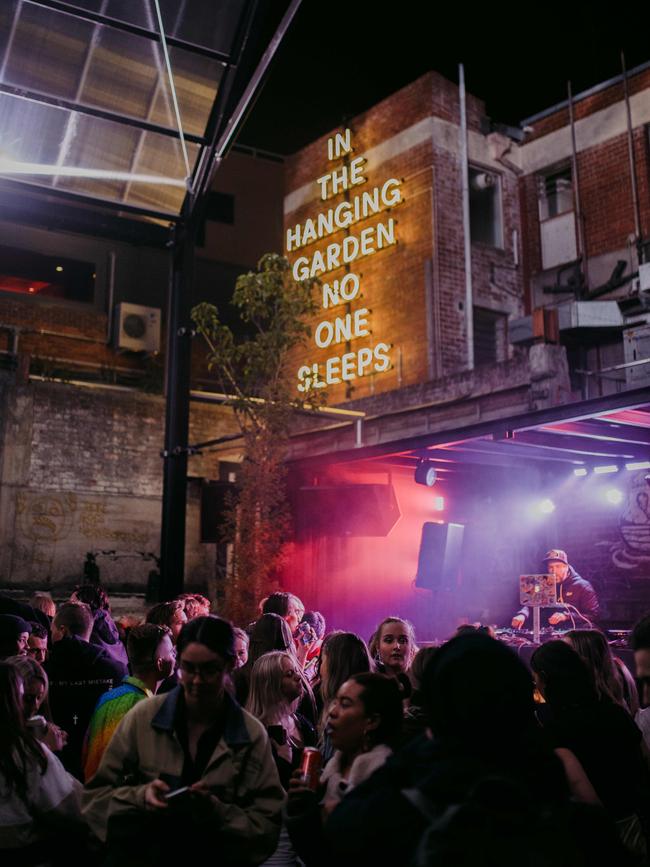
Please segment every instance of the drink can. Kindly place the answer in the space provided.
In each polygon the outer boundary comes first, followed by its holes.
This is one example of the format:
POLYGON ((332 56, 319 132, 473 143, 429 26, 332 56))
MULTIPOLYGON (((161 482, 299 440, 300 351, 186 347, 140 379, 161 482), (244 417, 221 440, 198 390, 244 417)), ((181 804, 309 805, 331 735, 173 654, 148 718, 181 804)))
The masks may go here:
POLYGON ((300 767, 301 777, 301 782, 314 791, 317 790, 319 783, 322 758, 318 749, 311 747, 306 747, 303 751, 300 767))

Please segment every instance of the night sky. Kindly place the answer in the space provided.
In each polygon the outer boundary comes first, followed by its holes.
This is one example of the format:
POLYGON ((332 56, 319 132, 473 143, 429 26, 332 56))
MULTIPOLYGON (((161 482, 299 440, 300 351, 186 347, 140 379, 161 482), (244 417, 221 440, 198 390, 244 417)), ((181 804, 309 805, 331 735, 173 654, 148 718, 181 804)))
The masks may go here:
POLYGON ((390 7, 357 0, 304 0, 279 52, 263 90, 239 138, 240 143, 282 154, 291 153, 432 69, 457 82, 459 61, 464 63, 467 90, 486 101, 488 113, 492 120, 517 126, 523 119, 566 99, 567 80, 571 80, 574 94, 621 73, 620 51, 624 49, 628 70, 650 60, 650 3, 640 4, 627 16, 625 4, 608 4, 610 15, 593 3, 489 4, 478 13, 463 3, 396 3, 390 7), (424 23, 426 17, 444 15, 435 23, 424 23))

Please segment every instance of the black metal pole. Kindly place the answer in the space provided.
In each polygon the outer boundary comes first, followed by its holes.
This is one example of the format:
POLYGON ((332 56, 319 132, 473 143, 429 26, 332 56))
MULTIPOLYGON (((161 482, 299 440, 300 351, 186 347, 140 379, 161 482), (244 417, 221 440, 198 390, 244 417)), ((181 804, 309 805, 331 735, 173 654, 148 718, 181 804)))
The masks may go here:
POLYGON ((170 272, 166 366, 166 405, 161 541, 161 573, 159 599, 164 600, 173 598, 183 591, 184 575, 188 445, 190 398, 191 343, 192 331, 190 318, 194 264, 194 234, 192 221, 189 226, 185 223, 177 225, 174 230, 170 272))

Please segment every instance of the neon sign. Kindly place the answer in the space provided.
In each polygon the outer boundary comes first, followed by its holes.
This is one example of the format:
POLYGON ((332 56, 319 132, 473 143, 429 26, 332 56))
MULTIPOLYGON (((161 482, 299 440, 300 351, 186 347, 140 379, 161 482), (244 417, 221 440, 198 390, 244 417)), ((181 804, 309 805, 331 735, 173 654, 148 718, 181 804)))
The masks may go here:
MULTIPOLYGON (((286 251, 291 253, 341 231, 350 232, 340 241, 332 241, 323 249, 296 258, 293 264, 293 276, 297 281, 310 277, 319 277, 373 255, 397 243, 394 218, 384 213, 402 202, 400 179, 390 178, 370 190, 355 191, 368 182, 362 171, 367 160, 361 155, 317 178, 320 200, 324 202, 341 193, 349 194, 345 201, 321 211, 314 217, 287 229, 286 236, 286 251), (374 215, 381 215, 375 224, 355 233, 352 226, 374 215)), ((349 381, 368 374, 385 372, 391 368, 390 343, 379 342, 374 345, 327 358, 324 364, 315 363, 302 365, 297 372, 297 389, 301 392, 349 381)), ((322 349, 370 336, 371 310, 364 306, 320 321, 314 330, 313 339, 317 348, 322 349)), ((361 294, 360 276, 351 269, 341 278, 322 283, 322 310, 329 310, 342 304, 350 305, 361 294)), ((351 131, 347 129, 327 140, 327 160, 337 160, 352 152, 351 131)))

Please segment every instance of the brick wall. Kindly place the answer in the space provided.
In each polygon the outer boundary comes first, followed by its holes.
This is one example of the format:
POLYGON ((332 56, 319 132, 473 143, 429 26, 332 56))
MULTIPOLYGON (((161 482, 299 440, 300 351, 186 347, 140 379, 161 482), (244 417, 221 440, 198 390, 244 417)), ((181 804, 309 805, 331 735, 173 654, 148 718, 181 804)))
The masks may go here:
MULTIPOLYGON (((116 550, 121 556, 116 561, 104 556, 98 560, 103 575, 112 587, 142 587, 153 562, 140 559, 137 552, 159 552, 164 404, 162 398, 129 391, 114 391, 52 383, 34 383, 19 388, 4 375, 0 394, 0 585, 45 586, 70 583, 79 577, 86 551, 116 550)), ((199 542, 200 483, 190 483, 186 553, 186 583, 205 586, 214 578, 215 546, 199 542)), ((192 405, 189 442, 199 442, 236 431, 230 410, 214 405, 192 405)), ((207 452, 189 460, 189 476, 218 479, 218 458, 232 456, 228 453, 207 452)))
MULTIPOLYGON (((459 147, 459 99, 457 86, 435 73, 429 73, 349 122, 354 150, 351 159, 369 153, 366 175, 369 184, 351 190, 351 195, 392 178, 401 179, 402 203, 389 211, 356 224, 347 231, 358 235, 361 230, 391 216, 396 220, 397 245, 352 263, 349 268, 360 275, 363 298, 352 301, 352 308, 370 307, 372 336, 352 341, 350 346, 331 346, 320 350, 312 339, 291 357, 290 370, 295 373, 300 365, 317 362, 323 371, 326 358, 383 341, 391 344, 391 369, 328 387, 329 403, 335 404, 405 387, 458 371, 467 365, 461 162, 459 147)), ((471 132, 470 157, 473 163, 500 174, 504 244, 501 250, 477 243, 472 246, 474 304, 509 314, 523 312, 522 280, 513 255, 513 231, 519 230, 519 196, 516 176, 491 158, 486 139, 479 134, 484 107, 481 101, 468 94, 468 125, 471 132)), ((287 163, 286 180, 285 229, 292 228, 342 200, 343 193, 325 202, 319 201, 317 178, 339 165, 328 161, 327 136, 323 136, 292 157, 287 163)), ((308 257, 345 236, 343 230, 297 251, 288 251, 292 262, 300 255, 308 257)), ((313 330, 323 318, 333 320, 334 310, 320 310, 311 323, 313 330)), ((321 277, 324 282, 344 277, 344 268, 321 277)), ((508 347, 500 347, 505 361, 508 347)))
MULTIPOLYGON (((580 152, 577 158, 581 205, 584 216, 584 232, 588 256, 592 257, 627 247, 629 237, 634 234, 634 215, 627 135, 623 134, 580 152)), ((522 179, 523 215, 525 238, 524 254, 528 268, 533 273, 542 270, 536 174, 531 174, 522 179)), ((650 235, 650 206, 648 140, 646 130, 638 127, 633 133, 637 186, 640 206, 642 235, 650 235)))
MULTIPOLYGON (((607 88, 602 89, 576 100, 574 94, 574 118, 576 122, 596 112, 607 108, 624 98, 623 82, 618 82, 607 88)), ((569 113, 568 104, 554 112, 532 119, 533 131, 529 134, 528 141, 540 138, 569 124, 569 113)), ((650 67, 628 78, 628 92, 631 97, 650 87, 650 67)))
MULTIPOLYGON (((601 284, 608 277, 617 258, 633 258, 628 273, 636 269, 635 249, 628 244, 635 228, 623 84, 618 82, 609 87, 579 99, 574 106, 578 148, 577 163, 581 207, 583 214, 586 249, 590 262, 591 287, 601 284)), ((534 172, 529 170, 521 180, 523 255, 526 269, 533 279, 542 269, 537 187, 537 176, 560 161, 569 164, 571 160, 570 133, 568 108, 562 107, 551 114, 532 121, 533 127, 527 136, 522 151, 522 164, 526 165, 527 155, 542 138, 550 156, 546 167, 537 158, 534 172)), ((642 237, 650 236, 650 161, 647 128, 648 116, 647 107, 650 96, 650 68, 629 78, 629 92, 632 103, 633 142, 642 237)), ((547 303, 551 300, 547 295, 542 302, 537 297, 537 303, 547 303)), ((621 291, 628 292, 629 285, 621 291)))

